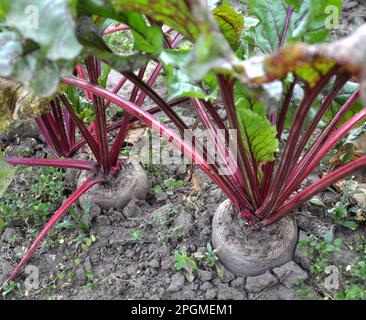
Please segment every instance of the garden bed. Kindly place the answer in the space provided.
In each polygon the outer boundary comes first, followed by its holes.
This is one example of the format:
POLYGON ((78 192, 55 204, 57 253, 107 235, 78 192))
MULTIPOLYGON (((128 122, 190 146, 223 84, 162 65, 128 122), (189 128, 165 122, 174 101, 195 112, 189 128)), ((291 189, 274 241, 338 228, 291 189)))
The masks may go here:
MULTIPOLYGON (((216 209, 226 198, 223 192, 199 170, 185 165, 153 165, 144 167, 150 176, 152 188, 146 201, 134 199, 122 210, 103 210, 97 206, 81 209, 76 206, 60 220, 31 258, 27 266, 14 281, 6 287, 3 295, 4 299, 147 299, 236 299, 240 300, 281 299, 329 299, 338 298, 349 299, 363 297, 362 288, 366 277, 365 221, 359 221, 356 231, 341 226, 328 212, 347 200, 347 194, 337 194, 329 190, 322 193, 293 212, 297 222, 299 239, 292 261, 254 277, 237 277, 218 262, 217 253, 211 246, 211 222, 216 209), (329 276, 336 276, 337 280, 329 283, 329 276)), ((9 224, 0 231, 0 278, 10 273, 16 266, 49 216, 74 189, 77 179, 75 172, 58 169, 36 169, 18 168, 13 180, 4 196, 0 209, 9 224)), ((6 136, 1 139, 2 148, 7 147, 7 153, 11 155, 42 158, 51 154, 39 135, 30 129, 31 134, 6 136)), ((359 1, 344 1, 345 11, 342 22, 336 31, 338 35, 347 36, 352 24, 365 17, 364 5, 359 1)), ((195 123, 196 115, 191 107, 182 106, 176 109, 190 126, 195 123)), ((302 188, 318 179, 327 169, 329 163, 324 163, 307 179, 302 188)), ((160 83, 157 91, 164 94, 166 89, 160 83)), ((18 133, 29 132, 23 128, 18 133)), ((120 79, 112 79, 115 84, 120 79)))

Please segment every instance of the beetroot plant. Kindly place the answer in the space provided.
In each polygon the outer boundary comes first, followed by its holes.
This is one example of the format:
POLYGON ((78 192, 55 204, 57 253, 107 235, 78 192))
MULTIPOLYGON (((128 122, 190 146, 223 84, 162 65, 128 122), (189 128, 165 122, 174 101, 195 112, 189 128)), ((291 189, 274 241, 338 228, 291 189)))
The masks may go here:
MULTIPOLYGON (((171 91, 179 78, 190 83, 183 90, 174 92, 176 96, 189 96, 201 121, 216 144, 216 151, 223 160, 230 173, 221 175, 219 165, 212 159, 216 156, 199 143, 193 147, 177 134, 146 112, 136 109, 135 105, 92 84, 72 77, 62 80, 67 84, 89 91, 120 106, 147 124, 158 128, 164 136, 197 164, 227 195, 243 218, 259 227, 274 223, 312 196, 365 164, 365 156, 349 163, 295 194, 305 179, 336 144, 366 118, 363 109, 344 122, 345 115, 356 105, 361 91, 355 91, 322 130, 315 140, 311 139, 314 131, 344 86, 355 76, 362 80, 364 69, 364 58, 362 42, 365 31, 364 27, 351 37, 328 44, 314 45, 299 43, 289 44, 281 48, 287 42, 301 40, 311 43, 327 39, 327 28, 318 28, 320 22, 325 20, 324 14, 308 17, 308 26, 299 25, 298 17, 309 8, 289 1, 276 12, 284 17, 280 30, 274 30, 264 19, 265 12, 279 9, 264 2, 249 2, 251 12, 257 16, 255 23, 258 29, 244 31, 245 44, 238 48, 238 40, 233 41, 244 29, 243 21, 224 0, 210 12, 200 1, 158 1, 149 6, 142 1, 115 1, 115 7, 120 10, 133 10, 151 15, 179 31, 186 39, 194 43, 193 49, 166 50, 158 57, 166 63, 171 91), (214 90, 218 90, 229 120, 227 124, 222 121, 213 105, 211 98, 214 90), (221 128, 229 136, 228 128, 239 132, 236 139, 238 157, 218 133, 221 128), (250 57, 258 47, 265 53, 273 49, 277 51, 270 55, 250 57), (179 7, 181 14, 185 19, 185 24, 180 24, 175 15, 174 7, 179 7), (286 141, 280 138, 290 117, 291 122, 286 141), (309 114, 315 104, 319 103, 314 116, 309 120, 309 114), (271 35, 253 44, 255 36, 259 39, 265 36, 264 28, 271 35), (160 15, 164 7, 172 16, 160 15), (295 114, 291 117, 290 112, 296 103, 295 114), (210 93, 204 90, 211 83, 210 93), (250 58, 243 62, 238 56, 250 58), (212 73, 218 81, 211 79, 212 73), (198 79, 204 79, 204 86, 198 79)), ((329 1, 314 10, 321 9, 328 5, 339 7, 340 1, 329 1)), ((145 91, 144 84, 134 76, 135 84, 145 91)))
MULTIPOLYGON (((112 102, 101 98, 86 90, 82 92, 75 87, 68 87, 63 84, 49 100, 43 98, 41 107, 32 109, 33 105, 25 111, 27 115, 34 114, 39 128, 55 158, 28 158, 8 157, 4 160, 13 165, 38 166, 54 167, 85 170, 90 172, 86 179, 53 216, 38 236, 18 266, 9 277, 8 281, 12 280, 29 258, 52 226, 67 212, 69 208, 85 194, 92 186, 107 184, 121 173, 124 167, 119 155, 128 132, 137 118, 126 112, 121 120, 114 123, 107 121, 107 112, 112 102), (72 158, 84 145, 89 148, 95 161, 73 159, 72 158), (109 133, 114 130, 118 130, 111 143, 109 133), (90 113, 90 108, 92 120, 88 122, 85 118, 85 112, 90 113)), ((109 34, 122 31, 129 30, 135 35, 135 47, 146 46, 151 45, 142 37, 147 36, 155 37, 154 41, 160 41, 162 47, 174 48, 182 38, 179 34, 171 35, 172 30, 162 30, 161 26, 151 19, 148 26, 141 15, 132 13, 130 17, 132 28, 124 24, 116 27, 106 29, 110 23, 105 19, 101 19, 103 23, 94 22, 92 18, 80 17, 77 33, 78 41, 85 44, 84 54, 85 62, 75 66, 74 73, 78 78, 104 88, 112 66, 117 67, 121 71, 140 66, 136 76, 133 72, 126 72, 110 92, 117 95, 121 90, 125 90, 124 86, 129 80, 133 83, 145 76, 149 58, 141 55, 131 57, 114 54, 103 40, 103 34, 109 34), (94 38, 89 39, 90 33, 94 33, 94 38)), ((172 107, 186 101, 184 98, 166 102, 161 98, 150 88, 158 77, 162 69, 162 64, 156 64, 144 85, 145 91, 141 91, 136 84, 130 93, 129 101, 140 108, 148 95, 158 97, 157 107, 148 108, 146 112, 153 114, 163 109, 168 114, 175 115, 172 107)), ((46 82, 48 78, 43 78, 44 83, 39 84, 39 79, 28 78, 24 80, 16 68, 17 63, 31 75, 32 71, 23 59, 28 60, 33 58, 23 51, 23 56, 13 56, 13 65, 8 69, 2 69, 1 75, 20 81, 40 95, 47 95, 49 88, 46 82)), ((16 47, 21 51, 22 36, 26 38, 27 34, 22 34, 22 28, 16 29, 10 23, 12 14, 16 15, 21 13, 26 3, 5 7, 10 10, 7 20, 8 24, 1 33, 3 52, 9 53, 16 47), (10 38, 19 42, 12 47, 8 47, 10 38)), ((42 50, 41 40, 38 44, 33 43, 33 51, 42 50)), ((5 113, 5 118, 8 122, 8 114, 13 112, 18 114, 17 110, 7 109, 5 113)), ((51 73, 57 85, 59 75, 51 73)), ((60 2, 55 9, 60 10, 65 10, 60 2)), ((124 16, 119 17, 118 21, 126 21, 124 16)), ((67 27, 64 22, 63 28, 74 27, 73 23, 67 27)), ((38 41, 41 34, 37 34, 34 39, 38 41)), ((63 61, 65 67, 71 63, 63 61)), ((43 63, 52 64, 48 60, 43 63)), ((73 50, 69 48, 68 54, 73 50)), ((41 6, 46 5, 46 0, 41 6)), ((41 59, 46 57, 36 57, 41 59)))

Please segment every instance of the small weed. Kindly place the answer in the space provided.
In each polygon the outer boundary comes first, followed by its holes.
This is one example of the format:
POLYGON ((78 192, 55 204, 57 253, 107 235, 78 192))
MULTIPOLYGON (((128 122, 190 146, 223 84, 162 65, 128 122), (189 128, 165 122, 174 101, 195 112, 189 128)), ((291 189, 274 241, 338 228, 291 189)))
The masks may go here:
POLYGON ((178 226, 170 228, 165 228, 161 231, 158 232, 157 239, 160 242, 166 242, 173 237, 175 237, 179 238, 183 236, 183 232, 182 227, 178 226))
POLYGON ((61 222, 55 225, 55 229, 80 230, 79 231, 87 233, 89 231, 89 227, 88 223, 84 222, 86 221, 85 217, 89 214, 90 208, 85 208, 86 206, 83 209, 84 215, 82 218, 80 215, 74 207, 69 208, 69 215, 71 219, 68 218, 61 222))
POLYGON ((299 248, 303 249, 303 256, 307 256, 312 260, 313 264, 310 270, 311 273, 316 274, 324 274, 324 269, 325 271, 326 266, 332 264, 332 253, 339 249, 342 241, 338 238, 333 240, 332 236, 328 233, 328 238, 320 242, 313 234, 309 236, 298 244, 299 248))
POLYGON ((163 190, 161 186, 159 185, 155 185, 154 188, 155 195, 156 193, 157 195, 163 193, 163 190))
MULTIPOLYGON (((54 207, 62 202, 65 185, 64 180, 64 171, 56 168, 50 168, 46 167, 38 169, 31 168, 19 168, 17 177, 14 181, 15 185, 0 197, 0 219, 4 228, 14 219, 20 219, 26 222, 30 219, 34 220, 37 224, 43 224, 52 212, 54 207), (25 190, 21 182, 30 178, 32 182, 29 190, 25 190)), ((33 227, 36 224, 32 223, 33 227)))
POLYGON ((130 230, 130 235, 132 240, 138 242, 142 242, 142 238, 141 234, 139 230, 135 228, 134 228, 130 230))
POLYGON ((185 210, 189 211, 190 212, 196 213, 200 212, 201 209, 204 208, 204 204, 203 201, 196 196, 188 195, 183 195, 182 199, 183 198, 185 210))
POLYGON ((338 224, 344 227, 352 230, 356 230, 358 228, 358 224, 353 217, 357 216, 360 210, 361 209, 354 205, 350 201, 350 196, 361 192, 357 190, 353 190, 350 186, 350 182, 345 182, 343 187, 340 201, 336 203, 334 207, 328 210, 328 215, 338 224))
POLYGON ((306 239, 299 243, 299 247, 303 249, 303 255, 308 256, 312 263, 310 270, 317 284, 322 284, 319 286, 320 290, 324 292, 325 299, 348 300, 362 300, 366 299, 366 287, 364 284, 366 280, 366 250, 364 243, 364 239, 358 239, 355 245, 350 245, 347 249, 353 250, 357 253, 357 257, 346 266, 338 266, 334 259, 334 254, 336 254, 341 245, 341 240, 338 238, 333 240, 333 234, 330 230, 323 241, 318 240, 314 235, 310 235, 306 239), (327 266, 336 266, 339 273, 337 279, 339 288, 334 288, 333 291, 325 290, 323 285, 325 279, 329 274, 325 272, 327 266))
POLYGON ((3 299, 6 299, 10 294, 15 293, 16 290, 19 289, 19 284, 18 284, 13 281, 12 281, 8 283, 3 283, 3 290, 2 295, 3 299))
POLYGON ((175 190, 184 186, 184 181, 180 180, 176 180, 176 179, 171 178, 169 179, 164 180, 164 184, 167 189, 167 194, 171 196, 172 195, 173 195, 175 190))
POLYGON ((190 256, 187 251, 187 247, 183 247, 178 251, 176 251, 175 256, 175 268, 178 270, 184 270, 185 276, 188 281, 191 282, 195 279, 194 278, 193 272, 197 269, 197 265, 194 259, 194 256, 190 256))
POLYGON ((90 290, 95 290, 96 288, 96 283, 95 276, 92 270, 91 269, 87 269, 85 272, 86 278, 87 276, 88 281, 86 285, 86 287, 90 290))
POLYGON ((212 245, 209 242, 207 245, 207 251, 203 253, 199 252, 194 253, 194 257, 198 259, 203 265, 204 266, 210 269, 214 268, 219 278, 223 278, 224 274, 224 271, 220 268, 218 264, 219 258, 217 255, 218 250, 217 249, 213 249, 212 245))
POLYGON ((71 242, 76 242, 76 248, 81 247, 82 250, 86 252, 90 250, 89 249, 94 242, 96 241, 96 237, 93 235, 89 235, 81 234, 74 240, 71 242))
POLYGON ((175 190, 184 186, 184 181, 182 180, 177 180, 173 178, 168 178, 170 179, 165 179, 163 183, 164 184, 164 188, 160 185, 155 185, 154 190, 155 194, 158 195, 166 191, 166 193, 170 196, 174 195, 175 190))

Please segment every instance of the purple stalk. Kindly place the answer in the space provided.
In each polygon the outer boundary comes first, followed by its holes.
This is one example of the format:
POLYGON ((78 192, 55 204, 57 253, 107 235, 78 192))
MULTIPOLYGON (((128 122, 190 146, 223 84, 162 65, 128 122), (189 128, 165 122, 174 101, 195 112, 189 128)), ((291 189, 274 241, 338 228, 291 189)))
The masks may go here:
MULTIPOLYGON (((105 112, 104 101, 97 96, 93 96, 93 102, 95 114, 94 126, 96 135, 100 158, 100 163, 103 174, 108 175, 111 169, 110 156, 108 146, 108 140, 106 128, 106 116, 105 112)), ((91 83, 98 84, 98 79, 100 75, 100 61, 91 57, 86 59, 86 65, 91 83)))
POLYGON ((297 167, 294 171, 294 175, 297 174, 300 169, 306 169, 309 162, 309 160, 313 159, 315 155, 319 152, 320 147, 323 145, 345 116, 346 114, 353 106, 360 97, 360 89, 358 89, 346 102, 340 109, 335 116, 327 126, 322 132, 316 139, 304 157, 301 161, 297 166, 297 167))
POLYGON ((146 93, 161 109, 172 121, 176 126, 181 133, 184 133, 184 130, 189 128, 168 105, 155 91, 140 79, 134 74, 131 72, 124 72, 123 74, 142 91, 146 93))
POLYGON ((326 85, 330 78, 334 75, 336 68, 333 68, 328 74, 323 76, 312 90, 308 86, 305 91, 305 96, 296 113, 294 119, 289 135, 288 141, 287 141, 284 153, 279 165, 278 171, 269 189, 268 195, 256 213, 261 218, 270 216, 274 209, 277 205, 281 194, 285 186, 284 184, 297 160, 294 156, 301 131, 309 111, 313 103, 323 87, 326 85))
POLYGON ((293 178, 290 178, 290 182, 286 184, 288 186, 283 193, 282 198, 291 194, 300 184, 314 169, 320 162, 321 160, 336 144, 338 142, 360 123, 366 119, 366 109, 363 109, 343 124, 340 128, 335 131, 326 139, 324 139, 323 143, 319 146, 316 153, 310 152, 314 155, 310 158, 308 157, 304 158, 306 162, 299 167, 294 171, 293 178))
POLYGON ((39 128, 41 133, 45 139, 49 148, 50 148, 53 154, 57 157, 61 156, 60 155, 60 153, 58 152, 54 142, 55 142, 51 137, 45 125, 44 120, 42 117, 42 116, 35 118, 37 124, 39 128))
MULTIPOLYGON (((126 77, 122 77, 119 81, 115 87, 114 87, 112 92, 117 94, 124 85, 126 83, 127 79, 126 77)), ((105 101, 105 105, 104 103, 106 109, 108 108, 111 102, 109 101, 105 101)))
POLYGON ((54 105, 52 106, 52 110, 56 124, 57 124, 60 140, 61 145, 64 147, 66 155, 69 151, 71 146, 70 147, 69 141, 67 137, 67 134, 64 119, 62 112, 62 110, 60 105, 60 101, 57 97, 55 100, 54 98, 54 105))
MULTIPOLYGON (((216 144, 218 151, 219 155, 224 162, 230 173, 230 176, 233 180, 228 181, 234 191, 241 202, 245 204, 246 208, 251 208, 251 205, 243 191, 240 187, 240 183, 236 177, 236 173, 232 169, 232 162, 236 165, 236 161, 233 159, 232 155, 229 151, 225 146, 219 137, 218 137, 216 129, 211 122, 204 110, 204 106, 202 102, 198 99, 192 99, 192 102, 202 123, 203 123, 208 130, 210 137, 216 144)), ((226 178, 226 176, 221 176, 221 178, 226 178)))
MULTIPOLYGON (((67 129, 67 135, 71 149, 74 144, 75 144, 76 136, 76 127, 74 122, 71 118, 69 113, 66 109, 64 112, 64 117, 67 129)), ((72 156, 73 154, 69 155, 72 156)))
MULTIPOLYGON (((207 111, 210 115, 215 123, 218 129, 224 130, 227 132, 227 128, 226 126, 220 117, 217 111, 212 103, 208 101, 202 101, 207 111)), ((228 133, 226 133, 226 139, 229 140, 229 136, 228 133)))
MULTIPOLYGON (((218 113, 212 103, 208 101, 201 101, 203 104, 208 113, 211 117, 218 129, 226 131, 225 132, 225 141, 229 142, 230 141, 230 137, 229 132, 226 126, 220 117, 218 113)), ((240 170, 235 171, 235 177, 240 187, 238 188, 244 192, 243 188, 244 184, 242 176, 240 170)), ((229 150, 228 152, 232 154, 234 150, 229 150)), ((232 147, 231 143, 230 145, 229 143, 229 148, 232 147)), ((236 164, 237 163, 237 159, 235 159, 236 164)))
MULTIPOLYGON (((284 127, 285 122, 288 111, 293 95, 294 89, 296 82, 296 80, 291 84, 287 93, 284 100, 278 115, 277 126, 277 139, 281 142, 281 138, 284 127)), ((270 188, 272 182, 274 169, 275 165, 275 161, 265 164, 263 170, 264 173, 262 187, 262 199, 265 199, 267 195, 270 188)))
POLYGON ((355 171, 362 167, 366 167, 366 156, 364 156, 347 164, 329 174, 322 178, 303 190, 292 198, 287 202, 275 211, 274 214, 260 223, 260 226, 264 227, 265 226, 277 222, 287 214, 300 205, 300 204, 309 199, 319 192, 325 189, 341 179, 345 178, 351 174, 355 171))
POLYGON ((66 156, 67 151, 60 141, 59 136, 59 129, 51 113, 47 112, 49 113, 42 114, 41 117, 43 124, 47 131, 51 139, 56 150, 58 155, 61 156, 66 156))
POLYGON ((324 100, 322 104, 303 135, 298 143, 296 152, 295 153, 295 158, 299 158, 306 146, 306 145, 314 132, 321 119, 325 113, 329 108, 332 102, 337 95, 339 91, 343 87, 350 77, 351 76, 343 74, 338 76, 333 87, 324 100))
MULTIPOLYGON (((189 103, 190 99, 188 98, 178 98, 180 99, 175 99, 169 102, 168 103, 169 107, 173 107, 183 103, 189 103)), ((83 138, 76 142, 72 149, 71 148, 70 153, 74 153, 85 145, 86 143, 85 139, 83 138)), ((120 120, 116 122, 107 126, 107 132, 113 131, 114 130, 120 127, 121 125, 122 120, 120 120)), ((155 114, 161 111, 162 110, 158 107, 153 107, 147 110, 147 112, 151 114, 155 114)), ((139 120, 137 118, 132 116, 130 119, 130 124, 137 121, 139 120)))
MULTIPOLYGON (((294 7, 290 6, 287 11, 287 13, 284 28, 279 44, 279 48, 283 47, 286 40, 287 35, 292 14, 294 11, 294 7)), ((273 172, 273 168, 271 169, 273 166, 273 164, 266 164, 264 170, 264 184, 268 186, 268 180, 269 180, 268 176, 272 177, 273 172)), ((269 118, 270 122, 274 125, 276 121, 277 115, 277 111, 275 111, 270 113, 269 118)))
POLYGON ((94 155, 96 159, 99 164, 101 163, 100 151, 97 143, 94 138, 85 125, 82 120, 80 120, 73 110, 72 107, 67 99, 64 95, 61 95, 60 98, 69 113, 69 114, 71 118, 77 126, 81 133, 94 155))
POLYGON ((287 92, 282 106, 279 113, 277 124, 277 139, 281 140, 280 139, 284 129, 284 126, 289 107, 292 99, 296 82, 297 81, 293 81, 290 86, 288 92, 287 92))
POLYGON ((75 169, 87 170, 91 171, 95 169, 96 163, 91 161, 84 160, 62 159, 55 159, 33 158, 28 158, 6 157, 5 161, 13 165, 36 166, 40 166, 55 167, 75 169))
MULTIPOLYGON (((119 156, 120 151, 123 145, 124 140, 125 140, 127 135, 130 128, 129 122, 131 117, 129 113, 125 113, 124 117, 121 123, 120 129, 111 148, 110 155, 111 153, 111 166, 116 166, 119 156)), ((138 93, 138 87, 135 85, 133 89, 130 97, 130 101, 134 103, 137 97, 138 93)), ((141 69, 140 70, 138 76, 141 80, 142 79, 146 71, 146 67, 141 69)))
MULTIPOLYGON (((76 67, 76 71, 79 77, 85 80, 87 80, 87 79, 84 69, 82 65, 77 65, 76 67)), ((92 100, 92 96, 87 92, 85 92, 85 96, 90 100, 92 100)))
POLYGON ((284 28, 283 33, 280 40, 279 47, 282 48, 286 40, 287 32, 288 34, 289 25, 291 20, 291 16, 294 11, 294 7, 292 6, 291 5, 288 9, 284 28))

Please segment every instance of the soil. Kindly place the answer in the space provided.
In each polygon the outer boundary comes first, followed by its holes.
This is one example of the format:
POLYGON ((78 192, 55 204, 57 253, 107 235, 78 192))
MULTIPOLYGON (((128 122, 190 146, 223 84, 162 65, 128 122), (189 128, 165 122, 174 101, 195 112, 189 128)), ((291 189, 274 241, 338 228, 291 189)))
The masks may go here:
MULTIPOLYGON (((146 201, 134 199, 122 210, 103 210, 97 206, 91 208, 87 221, 90 227, 89 232, 77 229, 65 230, 53 230, 35 253, 28 264, 39 268, 39 288, 29 292, 25 291, 24 282, 29 275, 22 271, 15 281, 20 284, 20 290, 15 290, 8 298, 17 299, 185 299, 300 299, 299 290, 308 289, 315 293, 309 298, 317 298, 321 296, 315 281, 310 277, 304 285, 287 287, 282 279, 270 272, 269 279, 259 292, 247 286, 252 280, 236 276, 219 264, 224 274, 220 277, 215 269, 199 262, 192 283, 186 279, 183 272, 175 269, 175 252, 185 246, 190 254, 200 252, 204 253, 211 238, 211 223, 214 212, 227 197, 200 171, 196 170, 200 188, 187 181, 183 187, 174 190, 174 195, 169 196, 164 192, 157 195, 152 189, 146 201), (81 242, 91 244, 85 247, 80 245, 81 242)), ((27 225, 21 221, 14 220, 1 234, 0 245, 0 277, 9 273, 16 265, 22 254, 22 247, 28 247, 42 225, 27 225), (33 227, 32 235, 25 231, 33 227)), ((300 231, 304 234, 313 234, 322 238, 335 224, 327 215, 324 208, 306 203, 294 211, 300 231)), ((186 165, 170 165, 148 168, 152 186, 163 185, 164 180, 171 178, 181 180, 189 177, 186 165)), ((13 181, 7 192, 32 184, 33 174, 22 171, 22 176, 13 181)), ((346 10, 345 18, 350 19, 364 10, 363 1, 344 1, 351 8, 346 10), (350 6, 355 2, 356 7, 350 6)), ((318 196, 329 208, 340 198, 332 192, 323 192, 318 196)), ((357 236, 343 228, 335 228, 337 237, 346 238, 350 243, 357 236)), ((33 156, 43 157, 47 151, 40 139, 33 151, 33 156)), ((177 108, 189 122, 194 122, 193 112, 187 107, 177 108)), ((351 259, 352 250, 346 250, 350 254, 342 259, 342 263, 348 263, 351 259)), ((13 147, 24 143, 24 139, 17 139, 13 147)), ((365 236, 365 230, 363 226, 358 232, 365 236)), ((71 218, 68 214, 61 222, 71 218)), ((310 179, 317 179, 316 172, 310 179)), ((71 190, 65 189, 69 195, 71 190)))

